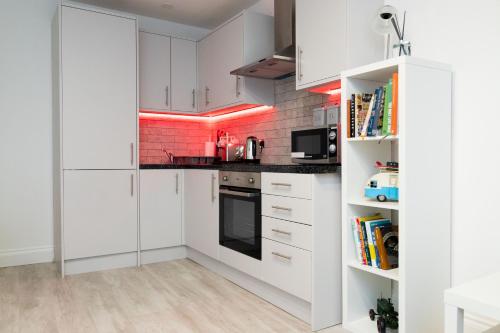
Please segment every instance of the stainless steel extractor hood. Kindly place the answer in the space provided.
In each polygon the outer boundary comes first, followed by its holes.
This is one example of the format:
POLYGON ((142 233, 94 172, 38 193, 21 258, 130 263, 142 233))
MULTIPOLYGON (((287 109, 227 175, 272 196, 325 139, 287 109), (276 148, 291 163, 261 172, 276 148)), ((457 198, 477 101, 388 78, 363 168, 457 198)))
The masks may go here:
POLYGON ((295 0, 274 0, 274 7, 275 12, 274 23, 275 45, 275 54, 257 61, 251 64, 239 68, 230 72, 230 74, 234 75, 258 78, 278 80, 291 76, 295 74, 295 0))

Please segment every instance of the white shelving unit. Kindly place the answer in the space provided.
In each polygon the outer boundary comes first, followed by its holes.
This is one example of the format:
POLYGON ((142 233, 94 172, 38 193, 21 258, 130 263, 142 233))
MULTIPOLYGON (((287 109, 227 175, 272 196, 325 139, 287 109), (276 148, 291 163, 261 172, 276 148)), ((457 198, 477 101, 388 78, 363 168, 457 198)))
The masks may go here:
POLYGON ((343 130, 342 173, 343 295, 343 326, 353 332, 377 332, 376 323, 371 321, 368 316, 369 309, 376 308, 376 301, 380 296, 392 298, 399 313, 399 333, 443 332, 443 291, 450 286, 450 255, 451 159, 451 98, 452 74, 449 66, 412 57, 399 57, 342 72, 342 127, 347 129, 347 99, 354 93, 373 92, 377 87, 385 85, 394 72, 398 72, 399 78, 398 135, 386 137, 348 138, 343 130), (352 232, 351 217, 367 215, 377 212, 399 225, 399 269, 383 270, 360 264, 357 258, 352 232), (374 167, 376 160, 384 162, 394 160, 399 162, 400 202, 386 202, 382 203, 364 198, 363 191, 367 180, 378 171, 374 167))

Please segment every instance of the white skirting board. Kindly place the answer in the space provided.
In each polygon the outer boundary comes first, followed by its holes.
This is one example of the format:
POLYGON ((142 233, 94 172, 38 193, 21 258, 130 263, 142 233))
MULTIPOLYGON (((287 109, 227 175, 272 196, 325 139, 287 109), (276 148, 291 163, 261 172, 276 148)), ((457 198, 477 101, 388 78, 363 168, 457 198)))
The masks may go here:
POLYGON ((309 324, 311 323, 311 304, 257 279, 252 277, 229 266, 188 247, 187 250, 187 257, 245 289, 284 310, 285 311, 309 324))
POLYGON ((25 265, 50 262, 54 261, 54 246, 47 246, 45 247, 34 247, 17 249, 5 250, 0 250, 0 267, 4 267, 25 265))
POLYGON ((137 266, 137 252, 129 252, 131 253, 126 253, 79 259, 67 260, 64 262, 65 267, 64 271, 66 276, 67 275, 77 274, 104 270, 137 266))
POLYGON ((168 261, 186 258, 187 254, 186 253, 186 246, 176 246, 178 247, 164 248, 148 250, 141 250, 141 265, 168 261))

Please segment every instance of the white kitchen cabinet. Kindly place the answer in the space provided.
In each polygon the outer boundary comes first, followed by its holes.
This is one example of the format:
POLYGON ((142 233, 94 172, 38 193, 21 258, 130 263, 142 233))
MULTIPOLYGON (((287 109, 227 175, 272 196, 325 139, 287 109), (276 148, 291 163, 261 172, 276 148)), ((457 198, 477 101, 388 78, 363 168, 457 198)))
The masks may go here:
POLYGON ((186 245, 204 254, 213 258, 218 259, 219 237, 219 197, 218 192, 219 188, 218 179, 218 171, 214 170, 184 170, 184 207, 185 239, 186 245))
POLYGON ((140 246, 141 250, 157 249, 182 245, 182 170, 140 170, 140 246))
POLYGON ((184 112, 195 112, 196 110, 197 65, 197 55, 196 42, 177 38, 171 38, 171 62, 172 66, 171 71, 171 81, 172 85, 171 92, 171 102, 173 111, 184 112))
POLYGON ((140 90, 139 94, 140 98, 140 109, 161 112, 171 111, 171 37, 145 32, 139 32, 139 64, 140 90))
POLYGON ((366 64, 383 58, 383 37, 372 30, 371 24, 378 9, 385 3, 381 0, 366 1, 362 0, 296 0, 296 89, 303 89, 339 79, 341 71, 347 69, 366 64))
POLYGON ((270 55, 274 52, 273 18, 265 15, 245 11, 217 28, 210 34, 199 42, 198 63, 199 78, 198 83, 198 88, 200 92, 200 99, 199 103, 201 112, 240 106, 247 104, 274 105, 274 83, 270 80, 247 78, 231 75, 230 71, 270 55))
POLYGON ((64 252, 66 260, 100 256, 137 251, 137 176, 135 170, 65 170, 63 176, 64 188, 63 192, 64 212, 64 252))
POLYGON ((61 71, 62 117, 63 169, 135 169, 137 160, 135 155, 136 147, 137 108, 136 91, 137 84, 136 65, 136 19, 65 6, 62 6, 61 37, 61 46, 62 50, 60 60, 61 71))

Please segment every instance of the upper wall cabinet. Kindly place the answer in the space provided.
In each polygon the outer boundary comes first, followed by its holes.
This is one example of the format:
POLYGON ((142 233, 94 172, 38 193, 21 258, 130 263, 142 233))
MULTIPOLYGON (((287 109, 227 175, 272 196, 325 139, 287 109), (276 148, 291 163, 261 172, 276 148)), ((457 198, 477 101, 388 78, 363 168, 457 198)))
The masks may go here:
POLYGON ((244 12, 219 27, 198 43, 198 63, 199 77, 198 81, 199 95, 199 111, 203 112, 249 104, 270 105, 274 104, 274 85, 272 81, 259 79, 239 77, 230 74, 231 71, 244 65, 258 60, 272 54, 274 50, 273 18, 265 15, 248 12, 244 12))
POLYGON ((136 165, 137 87, 137 41, 136 20, 78 8, 62 6, 61 39, 61 71, 63 163, 64 169, 135 169, 136 165))
POLYGON ((371 24, 379 7, 383 6, 383 0, 317 0, 313 1, 303 0, 296 0, 296 86, 298 90, 322 84, 333 80, 340 79, 340 71, 383 59, 383 37, 373 31, 371 24))
POLYGON ((196 108, 196 42, 155 34, 144 32, 139 32, 139 39, 140 105, 141 110, 160 112, 194 112, 196 108))

